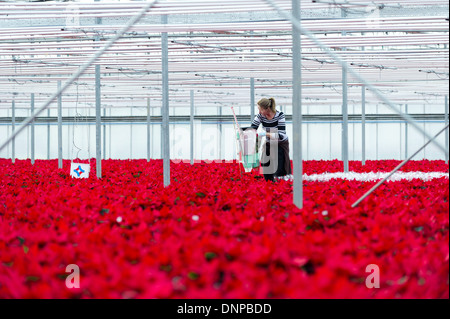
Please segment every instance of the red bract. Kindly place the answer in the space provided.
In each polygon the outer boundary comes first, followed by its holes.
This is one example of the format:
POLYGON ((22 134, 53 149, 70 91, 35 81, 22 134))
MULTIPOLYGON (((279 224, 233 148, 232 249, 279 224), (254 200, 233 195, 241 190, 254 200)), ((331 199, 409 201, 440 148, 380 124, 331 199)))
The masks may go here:
MULTIPOLYGON (((57 169, 57 160, 37 160, 33 166, 29 160, 18 160, 13 165, 10 160, 0 159, 0 298, 448 298, 449 246, 449 197, 448 176, 425 181, 419 179, 386 182, 354 209, 350 206, 376 183, 337 179, 326 182, 303 182, 304 209, 299 209, 293 204, 292 181, 265 182, 256 170, 245 174, 236 163, 171 163, 171 184, 164 188, 162 160, 106 160, 102 162, 103 178, 72 179, 68 171, 71 162, 64 161, 64 169, 57 169), (77 264, 80 270, 80 288, 68 289, 65 284, 68 264, 77 264), (380 268, 380 288, 366 288, 366 267, 373 264, 380 268)), ((400 161, 382 161, 350 162, 350 170, 356 172, 390 172, 400 161)), ((311 174, 343 171, 342 161, 304 161, 302 173, 311 174)), ((441 161, 411 161, 401 170, 419 172, 448 172, 448 165, 441 161)))

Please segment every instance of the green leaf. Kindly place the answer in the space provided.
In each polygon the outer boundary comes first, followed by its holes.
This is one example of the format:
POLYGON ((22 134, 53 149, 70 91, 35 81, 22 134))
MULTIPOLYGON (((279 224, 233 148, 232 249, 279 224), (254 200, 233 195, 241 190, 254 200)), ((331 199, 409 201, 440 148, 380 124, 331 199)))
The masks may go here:
POLYGON ((422 231, 424 227, 422 226, 418 226, 420 227, 415 227, 414 230, 418 232, 422 231))
POLYGON ((160 266, 160 270, 167 272, 170 272, 172 269, 172 265, 168 264, 166 265, 162 265, 160 266))
POLYGON ((198 192, 195 194, 199 197, 205 197, 206 195, 202 192, 198 192))
POLYGON ((193 272, 189 272, 188 277, 189 279, 194 280, 198 279, 199 275, 197 273, 193 272))
POLYGON ((17 238, 20 242, 21 245, 23 245, 25 241, 25 239, 23 237, 17 236, 17 238))
POLYGON ((23 250, 25 254, 27 254, 29 250, 29 249, 30 248, 25 245, 21 246, 23 247, 23 250))
POLYGON ((31 281, 35 282, 39 280, 40 278, 41 277, 30 275, 32 276, 27 276, 26 279, 26 281, 31 281))
POLYGON ((218 256, 213 252, 206 252, 205 255, 205 257, 208 261, 213 259, 218 256))

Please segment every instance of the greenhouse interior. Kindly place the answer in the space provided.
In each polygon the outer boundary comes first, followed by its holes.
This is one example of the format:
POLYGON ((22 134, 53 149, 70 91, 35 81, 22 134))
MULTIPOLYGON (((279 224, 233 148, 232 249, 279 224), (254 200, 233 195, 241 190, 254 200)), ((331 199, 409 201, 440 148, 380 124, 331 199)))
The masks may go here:
POLYGON ((27 1, 0 0, 0 299, 449 299, 449 105, 449 1, 440 0, 245 0, 189 0, 123 1, 119 0, 27 1))

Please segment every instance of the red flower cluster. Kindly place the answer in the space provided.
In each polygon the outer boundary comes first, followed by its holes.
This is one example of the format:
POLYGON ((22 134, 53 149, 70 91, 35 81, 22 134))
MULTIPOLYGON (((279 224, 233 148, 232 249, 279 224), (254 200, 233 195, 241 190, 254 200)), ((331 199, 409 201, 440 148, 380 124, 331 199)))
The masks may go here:
MULTIPOLYGON (((299 209, 293 204, 292 181, 266 182, 257 172, 243 173, 236 163, 171 164, 171 185, 163 187, 163 160, 106 160, 102 162, 103 179, 95 178, 95 162, 88 179, 72 179, 69 173, 70 161, 64 161, 64 170, 57 169, 57 160, 18 161, 0 160, 0 298, 449 298, 449 193, 448 178, 394 182, 386 182, 356 208, 350 206, 375 183, 333 179, 328 182, 305 182, 303 187, 304 207, 299 209), (66 288, 66 267, 74 263, 80 268, 80 288, 66 288), (376 264, 380 271, 380 288, 368 288, 366 266, 376 264)), ((342 171, 342 161, 306 161, 303 172, 307 174, 342 171)), ((448 172, 448 165, 441 161, 416 161, 405 166, 403 170, 448 172)), ((389 171, 401 161, 368 161, 364 167, 353 161, 349 169, 356 171, 389 171)))

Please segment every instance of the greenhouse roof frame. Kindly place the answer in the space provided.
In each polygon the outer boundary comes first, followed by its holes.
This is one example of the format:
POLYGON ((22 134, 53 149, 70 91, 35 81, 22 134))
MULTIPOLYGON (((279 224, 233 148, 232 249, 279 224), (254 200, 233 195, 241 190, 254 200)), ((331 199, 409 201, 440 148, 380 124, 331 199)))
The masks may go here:
MULTIPOLYGON (((249 107, 249 79, 255 78, 257 96, 271 95, 279 97, 277 101, 280 105, 291 105, 291 56, 290 23, 271 11, 271 7, 260 0, 222 2, 220 1, 161 1, 146 16, 147 20, 136 25, 104 55, 96 63, 101 64, 102 80, 102 100, 105 105, 145 107, 147 97, 152 100, 152 107, 161 108, 161 92, 160 33, 169 32, 169 74, 171 107, 188 105, 190 90, 196 91, 196 107, 228 105, 249 107), (169 14, 169 23, 163 26, 158 19, 160 14, 169 14), (205 16, 201 23, 190 21, 191 17, 205 16), (209 20, 222 20, 213 24, 209 20), (263 18, 270 18, 269 24, 263 18)), ((406 104, 442 104, 442 97, 448 95, 448 16, 442 15, 442 8, 448 8, 448 1, 429 1, 425 5, 418 1, 402 0, 391 6, 383 1, 302 1, 303 25, 360 71, 361 75, 380 89, 389 88, 385 93, 393 103, 406 104), (346 18, 340 18, 341 8, 357 11, 346 18)), ((4 22, 15 21, 20 27, 0 28, 0 109, 10 109, 13 97, 17 108, 29 108, 30 93, 35 93, 36 103, 41 103, 54 92, 58 80, 65 80, 79 68, 101 43, 112 37, 120 27, 121 17, 126 18, 142 6, 142 2, 52 2, 41 3, 0 2, 0 17, 4 22), (97 37, 101 42, 93 43, 97 37)), ((302 58, 305 105, 339 105, 341 100, 340 66, 329 58, 310 41, 302 36, 302 58)), ((361 84, 349 78, 349 100, 359 104, 361 84)), ((94 65, 79 80, 85 90, 94 90, 94 65)), ((64 107, 74 107, 77 88, 73 85, 63 95, 64 107)), ((290 9, 290 1, 277 1, 283 9, 290 9)), ((368 94, 366 103, 380 104, 377 99, 368 94)), ((94 103, 94 95, 88 95, 86 103, 94 103)))

